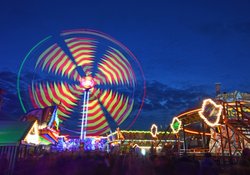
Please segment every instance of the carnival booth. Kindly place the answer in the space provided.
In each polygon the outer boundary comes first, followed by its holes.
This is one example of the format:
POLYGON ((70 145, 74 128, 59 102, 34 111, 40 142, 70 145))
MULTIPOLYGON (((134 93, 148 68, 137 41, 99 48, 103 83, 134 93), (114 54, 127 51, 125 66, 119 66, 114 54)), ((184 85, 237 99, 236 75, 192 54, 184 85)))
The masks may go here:
POLYGON ((34 151, 35 146, 39 144, 40 143, 39 138, 38 122, 36 121, 31 122, 9 121, 0 121, 0 159, 2 163, 0 166, 2 171, 5 171, 6 174, 12 174, 17 158, 24 157, 32 151, 34 151))
POLYGON ((40 145, 50 145, 58 143, 59 134, 60 134, 59 126, 60 122, 57 113, 57 107, 56 105, 54 106, 50 106, 43 108, 34 109, 30 111, 23 116, 21 120, 24 121, 32 121, 37 120, 38 122, 39 135, 40 145))
POLYGON ((148 131, 126 130, 120 130, 119 128, 114 132, 108 135, 107 138, 110 150, 110 151, 128 153, 132 151, 133 152, 138 152, 138 151, 142 154, 150 153, 153 154, 157 154, 164 153, 166 145, 167 146, 172 146, 170 147, 174 149, 178 145, 176 137, 176 134, 172 133, 168 129, 164 131, 158 131, 158 128, 154 123, 148 131))

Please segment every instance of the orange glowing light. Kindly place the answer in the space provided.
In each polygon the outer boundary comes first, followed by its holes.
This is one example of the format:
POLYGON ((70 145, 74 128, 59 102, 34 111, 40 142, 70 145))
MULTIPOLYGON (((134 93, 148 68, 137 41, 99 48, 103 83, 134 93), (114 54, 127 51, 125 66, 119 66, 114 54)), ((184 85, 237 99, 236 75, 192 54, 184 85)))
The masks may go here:
MULTIPOLYGON (((203 133, 203 132, 199 132, 187 129, 184 129, 184 133, 185 132, 192 134, 198 134, 202 135, 203 133)), ((206 136, 211 136, 211 134, 209 133, 204 133, 206 136)))

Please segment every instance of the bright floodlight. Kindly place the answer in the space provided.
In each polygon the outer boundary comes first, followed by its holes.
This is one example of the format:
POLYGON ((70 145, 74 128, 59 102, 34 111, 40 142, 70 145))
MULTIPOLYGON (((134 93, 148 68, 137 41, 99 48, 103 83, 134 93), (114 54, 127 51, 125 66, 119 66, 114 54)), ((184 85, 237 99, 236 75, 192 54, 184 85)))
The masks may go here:
POLYGON ((94 81, 92 77, 87 76, 87 77, 81 79, 81 85, 82 85, 84 89, 92 89, 90 88, 94 87, 94 81))
POLYGON ((146 154, 146 150, 143 148, 141 148, 141 153, 144 157, 146 154))

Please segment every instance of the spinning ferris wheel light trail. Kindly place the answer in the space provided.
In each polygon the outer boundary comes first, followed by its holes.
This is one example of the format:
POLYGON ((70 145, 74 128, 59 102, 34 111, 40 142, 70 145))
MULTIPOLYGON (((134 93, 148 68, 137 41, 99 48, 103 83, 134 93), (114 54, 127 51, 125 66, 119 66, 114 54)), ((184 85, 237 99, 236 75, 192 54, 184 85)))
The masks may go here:
POLYGON ((133 125, 139 115, 142 108, 145 96, 145 78, 141 67, 135 56, 122 44, 106 34, 91 30, 79 29, 77 30, 65 31, 60 34, 60 43, 56 37, 50 36, 38 43, 26 56, 21 65, 18 75, 17 87, 19 99, 24 112, 36 108, 42 108, 56 104, 60 104, 58 107, 58 116, 60 120, 60 128, 67 134, 74 136, 80 136, 81 140, 89 136, 103 135, 111 130, 115 130, 116 127, 122 127, 127 129, 133 125), (29 69, 33 67, 33 74, 30 80, 25 79, 26 83, 21 86, 21 83, 29 69))

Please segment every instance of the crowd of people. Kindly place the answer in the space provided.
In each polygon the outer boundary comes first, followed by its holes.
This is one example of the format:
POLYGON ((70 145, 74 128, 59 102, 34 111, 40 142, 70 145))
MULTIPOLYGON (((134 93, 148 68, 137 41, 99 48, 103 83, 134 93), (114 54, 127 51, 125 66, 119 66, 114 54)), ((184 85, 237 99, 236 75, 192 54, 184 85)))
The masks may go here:
MULTIPOLYGON (((82 174, 91 175, 228 175, 250 175, 250 149, 244 149, 241 158, 235 165, 226 167, 220 164, 220 160, 216 157, 212 157, 210 153, 207 153, 202 157, 189 156, 185 155, 178 157, 172 154, 162 155, 149 154, 144 156, 139 154, 110 154, 102 152, 75 152, 45 153, 30 156, 24 159, 19 159, 16 164, 14 171, 14 175, 34 174, 41 175, 53 174, 54 175, 84 175, 82 174)), ((1 166, 3 162, 0 162, 0 168, 1 166)), ((2 171, 0 174, 4 174, 2 171)))

